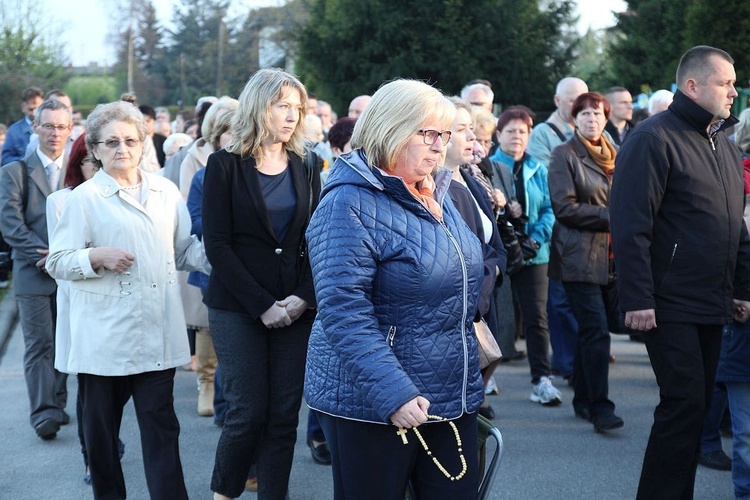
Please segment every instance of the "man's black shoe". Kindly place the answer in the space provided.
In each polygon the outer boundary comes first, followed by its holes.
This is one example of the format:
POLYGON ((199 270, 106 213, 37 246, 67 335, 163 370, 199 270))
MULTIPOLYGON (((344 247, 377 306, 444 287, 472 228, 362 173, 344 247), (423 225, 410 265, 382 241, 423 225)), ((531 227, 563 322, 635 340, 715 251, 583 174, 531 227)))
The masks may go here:
POLYGON ((37 426, 35 429, 37 436, 44 440, 50 440, 55 439, 60 428, 60 423, 52 419, 47 419, 37 426))
POLYGON ((612 430, 623 427, 624 421, 618 416, 613 413, 592 418, 592 422, 597 433, 603 433, 607 431, 612 430))
POLYGON ((699 455, 698 463, 706 467, 717 470, 727 471, 731 471, 732 467, 732 460, 721 450, 699 455))
POLYGON ((331 459, 331 455, 326 443, 319 444, 318 446, 315 446, 312 440, 308 440, 307 443, 311 451, 311 455, 314 461, 315 462, 322 465, 330 465, 332 461, 331 459))

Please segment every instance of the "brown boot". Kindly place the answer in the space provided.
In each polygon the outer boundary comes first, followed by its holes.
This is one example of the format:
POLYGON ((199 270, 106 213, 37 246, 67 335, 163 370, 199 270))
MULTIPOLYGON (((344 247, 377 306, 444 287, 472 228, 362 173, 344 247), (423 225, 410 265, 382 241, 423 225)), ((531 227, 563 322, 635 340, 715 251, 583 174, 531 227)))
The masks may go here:
POLYGON ((197 371, 199 390, 197 411, 200 416, 214 416, 214 411, 213 403, 214 395, 214 376, 217 364, 217 360, 208 328, 201 328, 196 331, 196 351, 197 371))

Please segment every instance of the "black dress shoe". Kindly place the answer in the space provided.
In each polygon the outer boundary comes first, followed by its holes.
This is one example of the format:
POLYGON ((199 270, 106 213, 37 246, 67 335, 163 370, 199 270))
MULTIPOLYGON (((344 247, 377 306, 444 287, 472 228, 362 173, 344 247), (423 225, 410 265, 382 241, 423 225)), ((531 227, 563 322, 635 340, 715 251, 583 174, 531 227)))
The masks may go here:
POLYGON ((699 455, 698 463, 706 467, 717 470, 727 471, 731 471, 732 467, 732 460, 721 450, 699 455))
POLYGON ((331 455, 326 443, 319 444, 318 447, 314 445, 312 440, 308 440, 307 443, 311 451, 311 455, 314 461, 315 462, 322 465, 330 465, 332 461, 331 460, 331 455))
POLYGON ((60 428, 60 423, 52 419, 47 419, 37 426, 35 429, 37 436, 44 440, 50 440, 55 439, 58 432, 60 428))
POLYGON ((592 418, 592 422, 597 433, 603 433, 607 431, 623 427, 625 422, 618 416, 613 413, 608 414, 592 418))
POLYGON ((480 406, 478 410, 478 413, 484 417, 489 420, 493 420, 495 417, 495 413, 493 408, 489 405, 485 407, 480 406))
POLYGON ((575 416, 579 418, 581 418, 588 421, 591 421, 591 417, 590 410, 586 407, 582 407, 584 408, 577 408, 573 411, 575 411, 575 416))

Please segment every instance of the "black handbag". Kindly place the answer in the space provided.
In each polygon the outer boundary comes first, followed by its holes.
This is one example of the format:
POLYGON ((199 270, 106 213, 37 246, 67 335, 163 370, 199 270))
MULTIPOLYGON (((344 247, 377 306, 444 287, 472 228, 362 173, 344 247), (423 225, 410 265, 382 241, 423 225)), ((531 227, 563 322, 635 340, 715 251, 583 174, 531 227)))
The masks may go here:
POLYGON ((498 217, 497 224, 500 236, 507 253, 506 270, 506 275, 512 275, 522 269, 524 264, 524 259, 520 244, 514 226, 508 220, 507 212, 498 217))
POLYGON ((603 296, 607 319, 608 329, 611 333, 620 334, 628 334, 633 333, 630 329, 626 328, 624 322, 624 314, 621 310, 619 303, 617 288, 617 274, 613 260, 609 260, 609 278, 608 283, 603 290, 603 296))

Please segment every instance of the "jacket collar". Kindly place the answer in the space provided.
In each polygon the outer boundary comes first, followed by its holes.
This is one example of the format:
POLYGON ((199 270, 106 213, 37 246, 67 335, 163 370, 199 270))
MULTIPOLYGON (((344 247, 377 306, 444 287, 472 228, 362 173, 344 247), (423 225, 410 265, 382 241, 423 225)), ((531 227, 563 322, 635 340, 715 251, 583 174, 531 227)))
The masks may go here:
MULTIPOLYGON (((380 169, 370 167, 365 154, 360 148, 342 155, 335 162, 322 193, 321 198, 338 185, 345 184, 352 184, 383 191, 390 196, 405 204, 413 203, 422 206, 409 191, 402 178, 382 173, 380 169)), ((433 196, 438 203, 442 206, 450 184, 452 174, 450 170, 441 167, 433 176, 436 186, 433 196)))
MULTIPOLYGON (((679 90, 677 90, 672 103, 668 109, 678 115, 692 127, 704 135, 708 135, 707 130, 714 116, 689 98, 679 90)), ((723 130, 732 126, 739 122, 737 118, 730 115, 716 132, 723 130)))
MULTIPOLYGON (((91 181, 97 188, 101 196, 106 198, 118 194, 122 188, 113 178, 102 169, 100 169, 93 177, 91 181)), ((141 189, 151 191, 162 191, 161 187, 150 182, 148 177, 144 171, 139 172, 141 179, 141 189)))
POLYGON ((591 156, 583 143, 577 133, 574 133, 573 138, 569 141, 573 147, 576 154, 582 163, 590 169, 607 178, 606 174, 591 156))
MULTIPOLYGON (((528 153, 525 153, 522 159, 523 163, 523 177, 526 182, 534 176, 538 169, 542 167, 541 163, 533 159, 528 153)), ((498 147, 490 160, 499 162, 507 166, 512 170, 515 164, 515 159, 509 155, 505 153, 498 147)))

